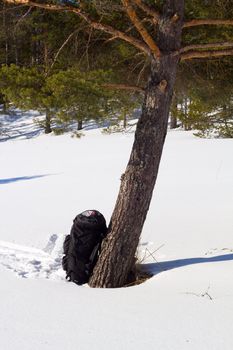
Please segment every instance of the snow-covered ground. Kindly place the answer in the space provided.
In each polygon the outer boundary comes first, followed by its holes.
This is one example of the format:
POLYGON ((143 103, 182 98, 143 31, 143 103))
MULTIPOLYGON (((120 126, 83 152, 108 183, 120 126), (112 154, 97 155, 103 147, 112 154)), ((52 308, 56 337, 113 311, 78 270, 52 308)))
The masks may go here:
POLYGON ((69 233, 73 218, 84 209, 97 209, 103 213, 108 221, 112 212, 120 183, 120 177, 126 165, 133 140, 133 133, 103 135, 99 129, 89 129, 81 139, 72 138, 68 135, 59 136, 43 135, 31 121, 37 115, 32 113, 22 116, 18 113, 17 118, 0 116, 7 135, 0 135, 0 228, 0 350, 43 350, 138 349, 181 350, 185 349, 206 350, 229 350, 233 348, 233 235, 233 140, 207 140, 195 138, 190 132, 172 131, 168 133, 158 180, 139 248, 139 254, 146 268, 153 272, 154 276, 145 283, 134 287, 118 289, 95 289, 66 282, 61 268, 62 246, 64 235, 69 233))

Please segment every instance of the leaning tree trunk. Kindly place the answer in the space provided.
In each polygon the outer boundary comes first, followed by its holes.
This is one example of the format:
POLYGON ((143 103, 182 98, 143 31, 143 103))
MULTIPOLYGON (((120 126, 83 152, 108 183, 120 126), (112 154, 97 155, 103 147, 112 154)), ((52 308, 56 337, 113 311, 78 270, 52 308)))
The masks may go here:
POLYGON ((138 123, 135 135, 135 139, 127 168, 121 179, 121 186, 113 214, 110 222, 108 235, 104 242, 101 254, 96 266, 92 277, 89 283, 91 287, 121 287, 126 283, 128 275, 132 268, 134 263, 136 250, 149 207, 155 182, 157 177, 164 141, 166 136, 169 112, 179 56, 178 51, 180 47, 184 4, 183 0, 166 0, 164 5, 163 14, 160 19, 158 25, 158 35, 157 42, 162 55, 158 58, 152 58, 151 63, 151 73, 147 87, 141 116, 138 123))

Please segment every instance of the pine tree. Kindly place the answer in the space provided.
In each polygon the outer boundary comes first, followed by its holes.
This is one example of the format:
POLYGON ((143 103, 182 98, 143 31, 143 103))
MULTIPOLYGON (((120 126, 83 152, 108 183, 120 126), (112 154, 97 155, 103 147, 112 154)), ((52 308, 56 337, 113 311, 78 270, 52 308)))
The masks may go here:
POLYGON ((95 71, 83 72, 73 68, 65 71, 60 71, 47 78, 47 86, 52 93, 53 98, 57 101, 57 118, 63 122, 69 123, 75 120, 78 124, 78 130, 82 129, 82 123, 87 120, 100 120, 108 116, 111 109, 111 104, 112 92, 104 88, 103 85, 108 79, 108 73, 101 70, 95 71))
POLYGON ((51 119, 55 109, 56 111, 56 102, 53 97, 51 92, 46 85, 46 79, 45 75, 34 68, 30 68, 20 67, 13 64, 9 66, 2 66, 0 73, 0 88, 6 99, 14 103, 14 105, 24 110, 32 109, 36 109, 46 115, 43 125, 46 133, 50 133, 52 131, 51 126, 51 119))

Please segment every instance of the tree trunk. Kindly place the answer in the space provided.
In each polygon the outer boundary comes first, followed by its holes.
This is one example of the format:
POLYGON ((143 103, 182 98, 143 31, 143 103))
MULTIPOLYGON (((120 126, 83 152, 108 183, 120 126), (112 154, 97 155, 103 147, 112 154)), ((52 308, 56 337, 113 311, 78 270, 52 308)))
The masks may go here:
POLYGON ((83 121, 80 119, 79 118, 78 123, 77 129, 78 131, 83 129, 83 121))
POLYGON ((187 96, 185 96, 184 103, 184 111, 185 119, 185 123, 184 128, 185 126, 185 131, 187 131, 191 130, 190 121, 189 123, 188 109, 187 96))
POLYGON ((128 276, 135 262, 135 254, 139 241, 144 222, 149 208, 154 186, 157 177, 164 141, 166 136, 169 112, 179 56, 177 52, 180 47, 184 5, 183 0, 166 0, 164 5, 163 14, 159 21, 157 30, 158 36, 157 42, 161 52, 160 58, 151 58, 151 73, 147 87, 141 116, 138 123, 135 135, 135 139, 128 165, 125 172, 122 176, 120 189, 114 211, 110 222, 108 235, 104 242, 101 254, 89 283, 91 287, 122 287, 127 281, 128 276))
POLYGON ((3 101, 3 113, 6 114, 7 114, 8 110, 8 103, 5 101, 3 101))
POLYGON ((177 121, 177 117, 173 115, 171 115, 170 120, 170 129, 174 129, 178 127, 177 121))
POLYGON ((52 132, 51 125, 51 115, 49 111, 47 109, 46 113, 45 124, 45 134, 48 134, 52 132))
POLYGON ((46 41, 44 44, 44 64, 45 74, 47 74, 49 70, 49 61, 48 46, 46 41))
POLYGON ((123 121, 123 128, 126 129, 127 127, 127 114, 128 113, 124 112, 123 121))
POLYGON ((17 65, 19 64, 19 60, 18 47, 18 43, 17 36, 14 31, 13 36, 13 43, 14 47, 15 59, 15 64, 17 65))
POLYGON ((178 127, 177 118, 177 99, 175 95, 173 95, 172 104, 170 119, 170 129, 174 129, 178 127))
POLYGON ((5 43, 4 41, 5 51, 5 63, 7 66, 8 62, 9 50, 8 33, 7 25, 6 20, 7 16, 6 15, 6 5, 7 4, 3 3, 3 8, 2 12, 3 12, 2 18, 3 22, 4 39, 5 43))

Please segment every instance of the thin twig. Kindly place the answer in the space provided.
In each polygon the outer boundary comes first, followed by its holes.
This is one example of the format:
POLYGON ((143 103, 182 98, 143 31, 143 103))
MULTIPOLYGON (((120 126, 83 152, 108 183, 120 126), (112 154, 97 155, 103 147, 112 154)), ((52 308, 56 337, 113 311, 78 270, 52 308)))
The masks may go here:
POLYGON ((209 293, 210 285, 209 285, 206 291, 206 292, 198 294, 199 293, 189 292, 184 293, 188 295, 193 295, 199 297, 203 297, 207 296, 210 300, 213 300, 213 298, 209 293))
POLYGON ((17 10, 22 7, 28 7, 28 5, 26 4, 21 4, 23 5, 19 5, 12 7, 10 7, 0 11, 0 14, 3 13, 15 10, 17 10))
POLYGON ((88 70, 90 66, 89 61, 89 47, 90 43, 93 30, 93 28, 90 28, 90 31, 87 42, 86 47, 85 53, 87 61, 87 64, 88 70))
POLYGON ((15 33, 15 29, 16 30, 18 26, 29 13, 30 15, 30 13, 32 9, 32 7, 28 7, 30 8, 24 13, 26 14, 22 15, 15 25, 14 30, 15 33))
MULTIPOLYGON (((163 244, 161 245, 156 249, 152 252, 149 252, 151 251, 147 248, 145 249, 145 253, 143 257, 140 261, 141 263, 146 260, 149 256, 151 256, 155 262, 159 264, 159 263, 156 259, 153 254, 157 252, 159 250, 165 245, 163 244), (149 253, 147 256, 146 253, 149 253)), ((132 125, 133 126, 136 124, 132 125)))
POLYGON ((73 36, 79 29, 76 29, 75 31, 71 33, 63 43, 57 52, 51 65, 49 71, 53 68, 54 65, 57 60, 59 55, 62 50, 73 36))

